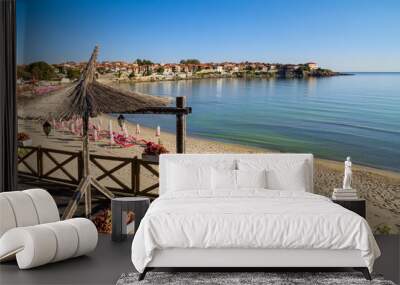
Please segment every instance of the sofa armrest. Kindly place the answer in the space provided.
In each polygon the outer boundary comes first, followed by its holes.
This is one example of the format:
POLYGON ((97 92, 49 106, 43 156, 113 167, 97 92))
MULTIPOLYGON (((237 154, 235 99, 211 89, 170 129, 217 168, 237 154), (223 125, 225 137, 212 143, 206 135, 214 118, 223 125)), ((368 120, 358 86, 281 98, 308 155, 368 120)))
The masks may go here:
POLYGON ((20 227, 11 229, 4 234, 0 239, 0 261, 10 260, 15 256, 20 269, 27 269, 43 265, 48 263, 55 262, 86 254, 94 250, 96 247, 98 239, 98 234, 95 226, 90 220, 82 218, 76 218, 63 221, 26 227, 20 227))

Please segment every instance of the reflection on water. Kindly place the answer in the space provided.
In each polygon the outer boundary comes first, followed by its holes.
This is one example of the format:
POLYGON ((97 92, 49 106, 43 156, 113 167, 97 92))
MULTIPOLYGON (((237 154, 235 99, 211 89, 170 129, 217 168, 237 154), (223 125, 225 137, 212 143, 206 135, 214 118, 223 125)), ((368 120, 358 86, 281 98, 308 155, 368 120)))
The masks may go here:
POLYGON ((307 91, 308 89, 307 95, 313 95, 316 89, 317 79, 318 78, 309 78, 307 81, 307 91))
POLYGON ((216 82, 216 95, 217 97, 221 97, 222 95, 223 79, 217 79, 216 82))

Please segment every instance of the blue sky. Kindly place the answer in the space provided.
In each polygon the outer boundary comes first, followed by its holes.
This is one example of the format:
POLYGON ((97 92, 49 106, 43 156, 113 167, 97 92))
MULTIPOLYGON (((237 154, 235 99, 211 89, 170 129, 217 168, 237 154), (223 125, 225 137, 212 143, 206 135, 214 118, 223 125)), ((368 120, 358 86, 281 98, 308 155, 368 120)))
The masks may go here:
POLYGON ((394 0, 261 0, 17 0, 17 29, 18 63, 28 63, 39 60, 55 63, 69 60, 82 61, 87 60, 95 44, 100 44, 100 53, 99 60, 123 60, 132 61, 138 58, 146 58, 158 62, 175 62, 185 58, 197 58, 204 62, 215 61, 257 61, 291 63, 315 61, 324 67, 340 71, 400 71, 400 0, 394 0))

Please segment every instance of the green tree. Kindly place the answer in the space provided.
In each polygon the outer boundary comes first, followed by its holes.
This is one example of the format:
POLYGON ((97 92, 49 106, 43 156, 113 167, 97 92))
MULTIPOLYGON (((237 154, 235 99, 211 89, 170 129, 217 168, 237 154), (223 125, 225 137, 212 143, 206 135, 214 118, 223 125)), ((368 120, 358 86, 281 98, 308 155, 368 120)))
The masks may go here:
POLYGON ((194 74, 195 73, 202 71, 204 69, 200 66, 195 66, 193 70, 194 74))
POLYGON ((200 61, 197 59, 187 59, 186 60, 182 60, 181 59, 180 64, 200 64, 200 61))
POLYGON ((246 71, 250 72, 254 70, 254 69, 251 65, 247 65, 245 68, 246 71))
POLYGON ((26 71, 26 67, 21 65, 20 65, 18 66, 17 67, 17 78, 19 79, 28 80, 32 79, 32 76, 30 72, 26 71))
POLYGON ((152 61, 145 59, 138 59, 134 62, 136 62, 136 64, 141 65, 152 65, 153 63, 152 61))
POLYGON ((71 79, 69 80, 74 80, 79 78, 81 74, 80 70, 78 69, 69 68, 68 70, 67 68, 67 78, 71 79))
POLYGON ((35 62, 28 65, 24 70, 28 72, 32 75, 32 79, 39 80, 52 80, 57 78, 57 76, 55 72, 53 67, 43 61, 38 61, 40 62, 35 62))
POLYGON ((156 73, 162 75, 163 74, 165 69, 163 69, 165 68, 161 66, 156 69, 156 73))
POLYGON ((98 67, 97 70, 98 73, 102 74, 106 73, 106 71, 104 67, 98 67))

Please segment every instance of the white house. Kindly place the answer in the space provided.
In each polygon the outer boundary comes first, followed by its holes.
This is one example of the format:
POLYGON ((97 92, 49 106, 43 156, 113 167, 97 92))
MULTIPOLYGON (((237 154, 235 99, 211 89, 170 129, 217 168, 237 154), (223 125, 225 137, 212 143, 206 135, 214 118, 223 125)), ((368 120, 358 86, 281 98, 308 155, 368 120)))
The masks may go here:
POLYGON ((318 69, 318 67, 317 63, 313 62, 310 62, 306 63, 307 67, 311 70, 318 69))

